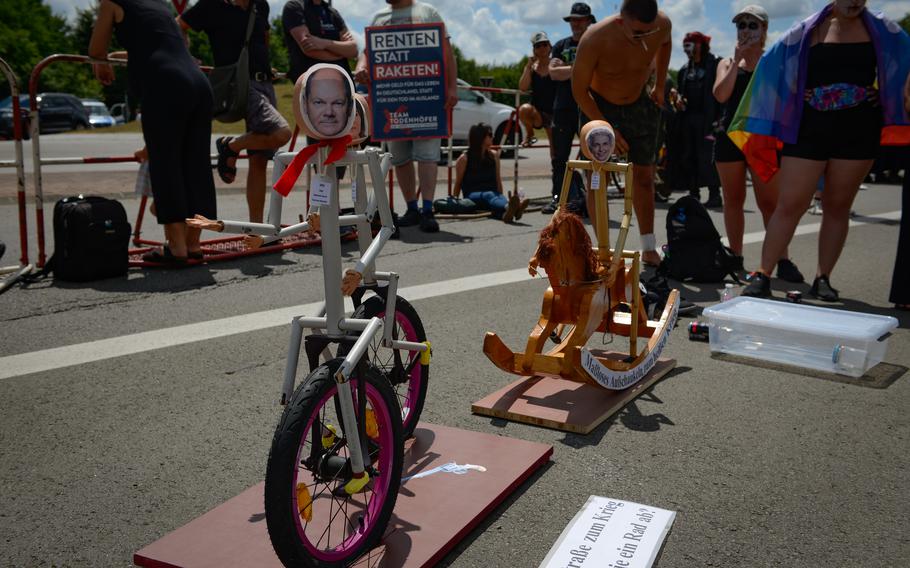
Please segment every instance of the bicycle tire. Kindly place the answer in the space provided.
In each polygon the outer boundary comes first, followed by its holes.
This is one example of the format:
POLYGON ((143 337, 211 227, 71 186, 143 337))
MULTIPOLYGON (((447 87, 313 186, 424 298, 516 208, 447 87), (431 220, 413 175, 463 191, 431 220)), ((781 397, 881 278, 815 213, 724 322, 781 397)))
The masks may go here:
MULTIPOLYGON (((333 378, 343 359, 336 358, 314 369, 299 386, 284 410, 273 439, 265 476, 265 510, 268 533, 278 558, 286 567, 335 568, 349 565, 375 546, 384 534, 395 505, 401 480, 404 440, 396 399, 385 377, 368 365, 362 378, 366 397, 364 407, 375 415, 375 437, 368 437, 370 460, 366 465, 372 479, 362 490, 350 495, 342 489, 350 477, 346 437, 338 409, 338 385, 333 378), (328 447, 323 436, 331 425, 335 430, 328 447), (300 485, 306 487, 306 499, 301 497, 300 485)), ((342 387, 352 386, 356 412, 361 413, 359 380, 353 378, 342 387)))
MULTIPOLYGON (((429 366, 420 362, 421 353, 390 350, 379 345, 380 339, 376 338, 371 343, 367 352, 371 365, 378 370, 386 377, 393 389, 402 412, 403 429, 405 438, 411 437, 418 422, 424 406, 428 388, 429 366), (400 361, 399 371, 396 371, 396 357, 401 358, 402 354, 407 354, 407 361, 400 361), (410 373, 406 372, 407 367, 411 368, 410 373)), ((422 343, 427 340, 423 325, 416 311, 408 301, 398 296, 396 300, 396 324, 392 332, 393 339, 422 343)), ((356 309, 352 317, 356 319, 370 319, 375 316, 385 320, 385 300, 379 296, 371 296, 356 309)), ((337 355, 342 356, 350 349, 346 346, 341 346, 337 355)))

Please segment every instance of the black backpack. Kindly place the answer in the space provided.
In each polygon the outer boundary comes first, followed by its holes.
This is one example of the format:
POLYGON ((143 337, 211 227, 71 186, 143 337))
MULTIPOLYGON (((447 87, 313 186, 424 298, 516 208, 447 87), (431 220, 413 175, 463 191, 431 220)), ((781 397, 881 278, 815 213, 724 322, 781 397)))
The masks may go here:
POLYGON ((125 275, 128 268, 128 251, 131 229, 124 207, 118 201, 96 196, 79 196, 63 198, 55 204, 53 217, 54 237, 54 253, 43 272, 53 272, 55 278, 67 281, 88 281, 125 275))
POLYGON ((667 252, 658 269, 658 273, 679 281, 714 282, 723 281, 728 275, 738 282, 740 281, 735 271, 742 268, 741 262, 732 250, 722 244, 720 237, 707 211, 697 198, 688 195, 680 198, 669 208, 666 219, 667 241, 667 252))

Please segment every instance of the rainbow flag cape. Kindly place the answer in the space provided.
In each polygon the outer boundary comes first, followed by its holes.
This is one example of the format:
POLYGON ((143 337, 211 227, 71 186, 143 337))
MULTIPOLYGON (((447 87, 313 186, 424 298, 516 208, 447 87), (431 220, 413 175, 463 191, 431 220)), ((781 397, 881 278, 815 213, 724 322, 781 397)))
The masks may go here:
MULTIPOLYGON (((833 7, 829 4, 819 12, 794 26, 762 56, 728 129, 729 138, 745 153, 747 164, 767 183, 778 170, 778 150, 786 143, 795 143, 798 137, 806 80, 811 33, 830 13, 833 7)), ((882 145, 910 145, 910 118, 903 105, 903 86, 910 70, 910 36, 896 23, 879 13, 874 15, 865 9, 862 17, 875 49, 877 58, 877 86, 884 119, 881 140, 882 145)))

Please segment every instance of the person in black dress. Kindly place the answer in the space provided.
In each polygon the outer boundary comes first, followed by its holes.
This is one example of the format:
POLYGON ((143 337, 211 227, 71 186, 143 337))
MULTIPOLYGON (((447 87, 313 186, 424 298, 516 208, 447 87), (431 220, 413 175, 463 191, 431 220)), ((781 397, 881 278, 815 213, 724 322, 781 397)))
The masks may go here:
MULTIPOLYGON (((143 134, 149 157, 151 184, 157 210, 157 221, 164 226, 166 242, 162 250, 146 254, 146 261, 178 265, 185 263, 188 258, 201 258, 198 229, 187 228, 184 220, 197 214, 212 218, 217 217, 215 191, 209 155, 213 99, 210 84, 188 52, 184 39, 167 4, 156 0, 101 0, 98 15, 89 46, 89 55, 95 59, 105 60, 113 32, 128 54, 129 91, 139 96, 143 134)), ((93 65, 95 77, 105 85, 110 84, 115 76, 110 64, 93 65)))

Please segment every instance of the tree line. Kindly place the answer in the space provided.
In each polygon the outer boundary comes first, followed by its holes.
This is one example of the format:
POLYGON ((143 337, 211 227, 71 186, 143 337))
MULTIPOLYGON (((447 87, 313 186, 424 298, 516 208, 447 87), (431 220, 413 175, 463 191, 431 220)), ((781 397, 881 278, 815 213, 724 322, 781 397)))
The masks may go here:
MULTIPOLYGON (((54 13, 44 0, 3 0, 0 4, 0 55, 11 67, 18 78, 21 92, 27 92, 29 75, 37 63, 49 55, 59 53, 86 54, 97 8, 78 9, 73 23, 54 13)), ((90 66, 70 63, 57 63, 46 68, 41 75, 38 87, 39 92, 51 91, 71 93, 82 98, 99 98, 109 105, 127 100, 126 72, 118 70, 116 83, 106 87, 95 81, 90 66)), ((464 56, 460 49, 454 45, 459 77, 476 87, 482 85, 485 78, 490 78, 494 87, 516 89, 527 57, 512 65, 480 64, 464 56)), ((280 16, 271 21, 270 56, 272 67, 284 72, 288 67, 288 55, 284 42, 280 16)), ((205 65, 213 65, 212 52, 205 34, 190 31, 190 52, 205 65)), ((506 104, 514 104, 514 96, 496 94, 492 98, 506 104)), ((0 81, 0 99, 8 96, 11 90, 5 81, 0 81)), ((898 22, 910 34, 910 13, 898 22)), ((122 49, 113 38, 111 50, 122 49)))

